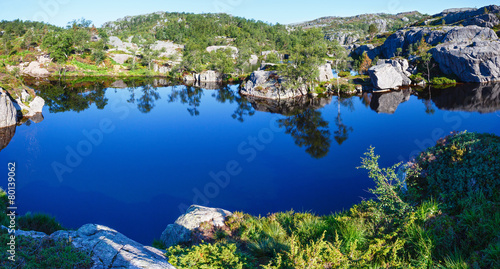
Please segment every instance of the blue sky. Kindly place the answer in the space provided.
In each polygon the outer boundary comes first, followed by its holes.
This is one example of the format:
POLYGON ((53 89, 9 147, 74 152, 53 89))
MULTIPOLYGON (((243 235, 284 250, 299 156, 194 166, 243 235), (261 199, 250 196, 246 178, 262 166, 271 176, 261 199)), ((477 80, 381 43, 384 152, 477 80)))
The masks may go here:
POLYGON ((394 13, 417 10, 423 13, 432 14, 439 13, 444 9, 458 7, 480 7, 493 4, 500 5, 500 1, 466 0, 419 0, 415 1, 399 0, 386 0, 380 1, 368 0, 332 0, 328 1, 320 0, 308 0, 304 1, 290 0, 285 1, 279 0, 181 0, 174 1, 168 0, 142 0, 138 1, 128 0, 115 1, 95 0, 21 0, 0 0, 0 20, 11 20, 15 19, 45 21, 55 25, 64 26, 71 20, 83 17, 94 22, 97 27, 107 21, 111 21, 129 15, 137 15, 159 11, 205 13, 223 12, 250 19, 262 20, 267 22, 284 24, 309 20, 325 16, 349 16, 367 13, 394 13))

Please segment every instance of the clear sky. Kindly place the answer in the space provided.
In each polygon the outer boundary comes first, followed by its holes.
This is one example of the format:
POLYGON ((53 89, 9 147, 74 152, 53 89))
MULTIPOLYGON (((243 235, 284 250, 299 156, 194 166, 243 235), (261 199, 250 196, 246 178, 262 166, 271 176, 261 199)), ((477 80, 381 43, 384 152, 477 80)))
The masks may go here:
POLYGON ((124 0, 118 1, 98 0, 0 0, 0 20, 12 20, 17 19, 43 21, 60 26, 66 26, 67 22, 83 17, 94 22, 97 27, 105 22, 114 20, 129 15, 136 15, 160 11, 202 13, 212 13, 223 12, 237 16, 269 22, 285 24, 310 20, 325 16, 349 16, 368 13, 389 13, 393 14, 401 12, 417 10, 423 13, 432 14, 438 13, 447 8, 464 7, 480 7, 493 4, 500 5, 500 0, 491 0, 487 1, 479 0, 409 0, 384 0, 380 1, 372 0, 289 0, 284 1, 280 0, 175 0, 124 0))

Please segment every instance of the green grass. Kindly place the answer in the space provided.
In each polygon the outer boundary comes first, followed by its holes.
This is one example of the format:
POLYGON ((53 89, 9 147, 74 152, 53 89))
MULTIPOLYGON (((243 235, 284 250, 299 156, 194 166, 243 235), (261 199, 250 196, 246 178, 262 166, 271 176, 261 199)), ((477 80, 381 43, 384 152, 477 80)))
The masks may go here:
MULTIPOLYGON (((36 239, 25 237, 16 237, 16 256, 15 261, 8 260, 10 255, 7 251, 9 248, 10 236, 5 229, 0 229, 0 268, 30 268, 34 269, 41 268, 66 268, 70 269, 75 268, 91 268, 93 264, 89 254, 76 249, 72 246, 71 242, 60 240, 53 240, 49 238, 36 239)), ((24 230, 32 230, 44 232, 50 234, 57 230, 63 229, 61 225, 56 222, 54 218, 44 214, 28 214, 17 218, 18 228, 24 230)), ((8 227, 8 218, 6 214, 8 203, 7 196, 4 190, 0 188, 0 224, 8 227)))

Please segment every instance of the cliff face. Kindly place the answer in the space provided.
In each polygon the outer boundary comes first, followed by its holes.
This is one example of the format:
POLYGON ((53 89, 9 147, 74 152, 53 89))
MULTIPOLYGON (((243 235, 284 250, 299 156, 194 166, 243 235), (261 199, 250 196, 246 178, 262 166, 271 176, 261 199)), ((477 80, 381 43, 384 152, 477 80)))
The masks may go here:
POLYGON ((500 81, 500 42, 497 35, 492 29, 478 26, 470 26, 464 27, 460 26, 446 27, 414 27, 397 31, 386 40, 381 49, 384 57, 389 58, 396 56, 397 49, 402 48, 404 52, 409 50, 410 46, 417 44, 423 40, 432 46, 436 46, 430 52, 442 71, 446 74, 457 76, 462 82, 483 82, 500 81))

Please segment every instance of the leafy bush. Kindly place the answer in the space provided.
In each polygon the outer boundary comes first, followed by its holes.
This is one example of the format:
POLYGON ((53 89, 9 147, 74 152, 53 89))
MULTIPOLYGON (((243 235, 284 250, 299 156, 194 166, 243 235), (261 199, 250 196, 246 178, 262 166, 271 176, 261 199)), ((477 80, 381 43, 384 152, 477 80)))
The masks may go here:
POLYGON ((350 71, 342 71, 338 73, 338 76, 341 77, 347 77, 351 75, 350 71))
POLYGON ((423 81, 427 82, 423 76, 422 73, 417 73, 419 74, 411 75, 410 78, 414 83, 419 83, 423 81))
POLYGON ((431 80, 431 84, 436 85, 443 85, 456 84, 456 81, 454 79, 450 79, 445 77, 435 77, 431 80))
POLYGON ((187 248, 183 248, 179 246, 171 247, 167 250, 167 255, 169 263, 179 269, 184 268, 237 268, 241 269, 246 268, 255 268, 254 260, 249 256, 239 251, 235 244, 223 244, 218 243, 214 244, 204 244, 187 248))
POLYGON ((57 222, 55 218, 46 214, 41 213, 37 213, 33 214, 29 212, 23 216, 19 217, 17 221, 17 225, 19 226, 19 229, 28 231, 32 230, 34 231, 43 232, 49 235, 59 230, 64 230, 64 228, 57 222))

